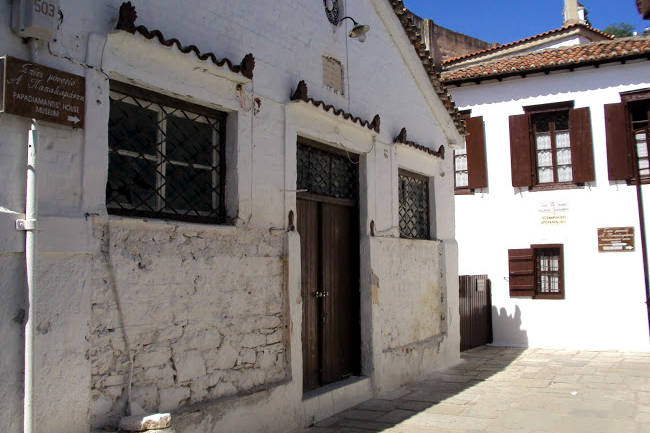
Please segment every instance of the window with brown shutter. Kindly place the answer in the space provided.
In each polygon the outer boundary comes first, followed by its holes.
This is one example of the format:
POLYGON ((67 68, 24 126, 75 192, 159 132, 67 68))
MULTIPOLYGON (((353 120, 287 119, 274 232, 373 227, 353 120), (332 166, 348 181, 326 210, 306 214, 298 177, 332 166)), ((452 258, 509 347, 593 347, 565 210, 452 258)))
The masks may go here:
POLYGON ((573 102, 550 104, 524 107, 526 114, 510 116, 510 130, 512 181, 513 186, 534 189, 552 189, 574 187, 595 180, 590 112, 589 108, 573 109, 573 102))
POLYGON ((508 251, 509 261, 509 284, 511 297, 532 297, 536 299, 564 299, 564 277, 563 244, 539 244, 526 249, 512 249, 508 251))
POLYGON ((610 181, 618 181, 623 180, 630 184, 635 183, 639 175, 643 184, 650 183, 650 161, 648 151, 650 147, 650 91, 644 90, 621 94, 622 103, 605 105, 606 136, 608 165, 608 176, 610 181))
POLYGON ((474 190, 487 187, 487 172, 486 163, 485 140, 484 124, 482 116, 474 117, 470 117, 468 113, 464 118, 468 133, 466 137, 466 148, 463 150, 456 150, 454 154, 455 186, 455 194, 473 194, 474 190))

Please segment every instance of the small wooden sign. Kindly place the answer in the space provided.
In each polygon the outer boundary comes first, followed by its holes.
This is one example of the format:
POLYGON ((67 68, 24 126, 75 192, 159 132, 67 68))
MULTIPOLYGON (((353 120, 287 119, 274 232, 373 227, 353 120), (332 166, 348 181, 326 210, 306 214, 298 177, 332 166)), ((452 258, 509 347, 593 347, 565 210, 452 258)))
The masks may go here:
POLYGON ((633 227, 615 227, 611 228, 598 228, 598 248, 599 252, 630 252, 635 250, 634 229, 633 227))
POLYGON ((0 112, 8 113, 78 128, 84 128, 85 102, 85 78, 80 76, 61 71, 12 57, 8 56, 0 58, 0 112))

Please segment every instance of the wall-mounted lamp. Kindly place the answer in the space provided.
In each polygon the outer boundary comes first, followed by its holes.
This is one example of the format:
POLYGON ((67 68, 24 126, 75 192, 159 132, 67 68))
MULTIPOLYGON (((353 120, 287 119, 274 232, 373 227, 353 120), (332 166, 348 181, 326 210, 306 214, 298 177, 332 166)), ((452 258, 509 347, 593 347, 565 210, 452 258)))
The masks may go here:
POLYGON ((368 25, 361 25, 351 17, 347 16, 342 18, 339 18, 340 9, 339 0, 323 0, 328 20, 334 25, 339 26, 345 19, 349 19, 353 22, 354 26, 348 35, 351 38, 357 39, 363 43, 366 39, 366 35, 370 28, 368 25))
POLYGON ((360 24, 352 18, 348 16, 342 18, 339 23, 343 22, 344 19, 349 19, 353 22, 354 26, 348 35, 351 38, 358 39, 361 43, 365 42, 367 33, 370 29, 370 25, 364 25, 360 24))

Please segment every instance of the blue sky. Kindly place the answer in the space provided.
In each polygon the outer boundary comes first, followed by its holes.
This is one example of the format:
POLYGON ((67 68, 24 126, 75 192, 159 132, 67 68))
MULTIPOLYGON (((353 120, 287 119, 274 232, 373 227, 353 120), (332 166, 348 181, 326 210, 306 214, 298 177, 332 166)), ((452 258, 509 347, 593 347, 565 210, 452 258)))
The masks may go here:
MULTIPOLYGON (((423 18, 430 18, 439 25, 490 42, 507 43, 552 29, 561 27, 564 0, 454 0, 450 1, 434 0, 404 0, 405 6, 423 18)), ((602 29, 613 23, 625 22, 631 24, 641 33, 645 27, 650 26, 650 21, 644 21, 637 10, 635 0, 582 0, 589 13, 588 17, 594 27, 602 29)))

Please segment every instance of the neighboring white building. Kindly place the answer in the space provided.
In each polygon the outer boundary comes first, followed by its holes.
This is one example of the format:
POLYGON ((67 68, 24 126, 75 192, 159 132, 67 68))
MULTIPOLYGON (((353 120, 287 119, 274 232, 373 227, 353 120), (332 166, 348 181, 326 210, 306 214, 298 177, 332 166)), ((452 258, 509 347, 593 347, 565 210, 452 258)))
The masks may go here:
MULTIPOLYGON (((603 35, 598 42, 586 42, 570 36, 570 29, 582 29, 594 35, 602 34, 579 22, 559 29, 479 53, 444 61, 443 79, 459 108, 469 117, 467 151, 456 153, 456 231, 459 244, 459 275, 487 275, 491 281, 493 339, 495 344, 570 349, 591 349, 650 350, 642 248, 634 169, 633 140, 637 142, 643 183, 647 183, 648 109, 650 105, 650 38, 640 37, 611 40, 603 35), (624 245, 607 245, 608 228, 621 228, 616 234, 624 245), (633 233, 633 251, 627 243, 630 229, 633 233), (549 36, 565 34, 549 43, 549 36)), ((647 198, 650 189, 641 187, 647 198)), ((646 198, 645 215, 650 212, 646 198)))
MULTIPOLYGON (((35 311, 34 417, 36 433, 81 433, 116 425, 130 405, 135 412, 172 411, 176 432, 285 432, 302 427, 459 360, 457 248, 454 233, 453 147, 462 143, 463 124, 444 90, 400 0, 326 1, 371 29, 364 44, 347 37, 352 21, 341 21, 319 1, 134 1, 135 8, 120 1, 61 0, 58 27, 53 41, 24 43, 6 24, 0 27, 0 53, 85 77, 84 127, 75 129, 44 121, 38 123, 38 256, 35 311), (312 333, 318 320, 324 323, 321 336, 312 333)), ((6 113, 0 115, 0 418, 3 433, 22 431, 25 270, 24 233, 16 230, 16 220, 24 219, 26 162, 29 119, 6 113)), ((0 16, 10 17, 13 2, 0 3, 0 16)))

